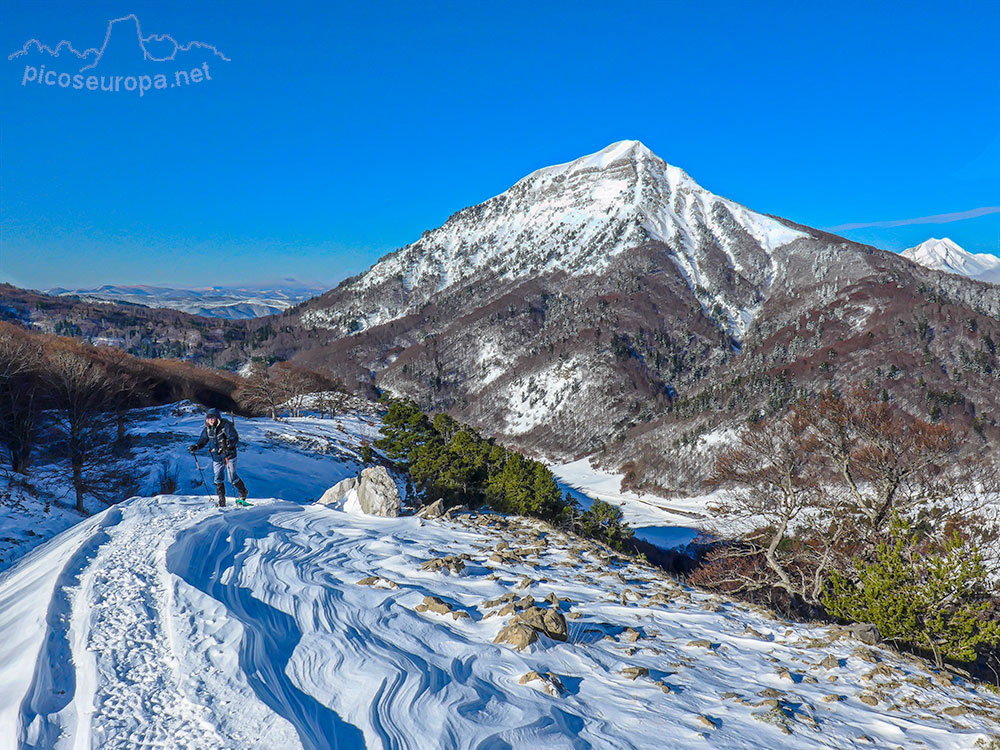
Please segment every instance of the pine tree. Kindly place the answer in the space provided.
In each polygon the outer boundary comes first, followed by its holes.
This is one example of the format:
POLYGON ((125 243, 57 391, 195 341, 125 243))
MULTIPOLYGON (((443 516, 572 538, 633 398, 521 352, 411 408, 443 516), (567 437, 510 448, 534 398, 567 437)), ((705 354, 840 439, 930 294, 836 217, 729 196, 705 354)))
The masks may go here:
POLYGON ((977 646, 1000 644, 1000 623, 992 612, 995 595, 979 550, 965 541, 955 532, 940 545, 923 544, 906 520, 896 516, 891 521, 888 539, 877 546, 871 562, 855 560, 856 576, 850 579, 840 574, 833 575, 823 602, 830 613, 845 620, 873 623, 886 640, 909 644, 931 652, 939 668, 944 658, 965 661, 975 660, 977 646))
POLYGON ((614 549, 624 549, 627 542, 633 535, 630 527, 624 521, 621 509, 601 500, 595 500, 589 509, 581 513, 579 521, 582 534, 603 541, 614 549))

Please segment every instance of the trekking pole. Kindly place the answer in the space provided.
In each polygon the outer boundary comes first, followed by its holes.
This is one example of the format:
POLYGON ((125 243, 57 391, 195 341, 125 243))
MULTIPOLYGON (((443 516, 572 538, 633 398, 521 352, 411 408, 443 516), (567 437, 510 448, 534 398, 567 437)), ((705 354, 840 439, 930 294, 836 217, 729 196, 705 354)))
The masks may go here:
MULTIPOLYGON (((203 473, 202 468, 196 454, 192 454, 199 472, 201 476, 202 483, 208 490, 208 486, 203 473)), ((209 499, 211 502, 211 495, 209 495, 209 499)))

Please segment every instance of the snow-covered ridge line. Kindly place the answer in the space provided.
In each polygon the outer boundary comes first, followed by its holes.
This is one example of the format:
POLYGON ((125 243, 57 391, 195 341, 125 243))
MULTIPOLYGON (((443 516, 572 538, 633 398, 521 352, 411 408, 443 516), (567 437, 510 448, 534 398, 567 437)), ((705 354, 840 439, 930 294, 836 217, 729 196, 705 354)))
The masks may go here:
MULTIPOLYGON (((457 212, 443 225, 381 260, 350 286, 357 296, 397 280, 405 291, 406 302, 355 307, 347 312, 356 331, 396 319, 434 294, 484 274, 503 280, 530 278, 558 271, 573 275, 600 274, 619 253, 652 242, 665 243, 691 287, 700 290, 705 309, 721 308, 735 338, 741 338, 753 317, 755 304, 734 296, 711 281, 718 272, 719 252, 723 254, 726 264, 758 286, 766 286, 773 267, 772 252, 808 234, 702 189, 686 172, 665 162, 638 141, 619 141, 598 152, 564 164, 541 168, 520 180, 508 190, 480 204, 457 212)), ((345 310, 309 310, 302 318, 307 325, 338 327, 344 325, 345 310)))

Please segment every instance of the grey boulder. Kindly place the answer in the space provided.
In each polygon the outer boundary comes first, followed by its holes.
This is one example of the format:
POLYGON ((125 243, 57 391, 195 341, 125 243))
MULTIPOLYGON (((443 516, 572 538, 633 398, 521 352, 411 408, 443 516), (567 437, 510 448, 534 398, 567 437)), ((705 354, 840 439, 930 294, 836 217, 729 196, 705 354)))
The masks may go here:
POLYGON ((358 481, 356 477, 350 477, 342 480, 332 487, 325 491, 321 498, 317 502, 322 505, 330 505, 340 501, 356 486, 358 481))
POLYGON ((383 466, 367 467, 361 472, 357 487, 358 499, 362 509, 366 514, 387 517, 396 517, 400 515, 402 502, 396 484, 383 466))

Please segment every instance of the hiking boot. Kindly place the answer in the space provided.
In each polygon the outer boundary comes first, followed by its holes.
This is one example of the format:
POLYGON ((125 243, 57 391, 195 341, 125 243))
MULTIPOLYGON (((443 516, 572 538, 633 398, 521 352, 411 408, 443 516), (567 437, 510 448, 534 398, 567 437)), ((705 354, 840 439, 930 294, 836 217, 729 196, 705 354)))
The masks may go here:
POLYGON ((233 483, 234 487, 238 492, 240 501, 245 501, 248 495, 247 489, 242 479, 238 478, 233 483))
POLYGON ((225 484, 217 484, 216 489, 218 497, 218 507, 225 507, 226 505, 225 484))

